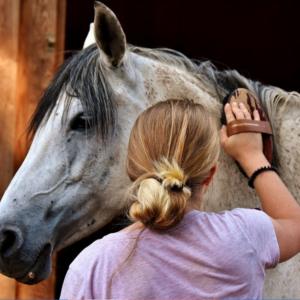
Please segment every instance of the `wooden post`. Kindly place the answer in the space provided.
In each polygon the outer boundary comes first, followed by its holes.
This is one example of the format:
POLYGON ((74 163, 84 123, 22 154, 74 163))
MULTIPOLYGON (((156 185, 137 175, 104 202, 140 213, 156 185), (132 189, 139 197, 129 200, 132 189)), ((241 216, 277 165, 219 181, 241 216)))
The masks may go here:
MULTIPOLYGON (((17 74, 18 44, 19 25, 20 5, 20 0, 14 0, 8 1, 4 0, 0 0, 0 10, 1 14, 0 23, 0 39, 1 43, 0 52, 0 126, 0 163, 1 167, 0 178, 0 195, 1 198, 13 176, 14 144, 15 102, 17 74)), ((5 299, 15 299, 16 295, 16 281, 0 274, 0 298, 5 299)))
POLYGON ((55 69, 57 69, 63 61, 64 60, 65 40, 66 17, 66 0, 58 0, 57 11, 57 16, 56 37, 56 60, 55 69))
MULTIPOLYGON (((19 42, 20 46, 19 48, 18 83, 16 102, 16 118, 15 153, 14 168, 16 172, 26 156, 28 149, 26 142, 26 130, 30 119, 35 110, 38 100, 49 83, 53 76, 57 65, 56 58, 57 24, 58 4, 66 1, 56 0, 22 0, 19 42)), ((60 28, 60 32, 64 32, 64 28, 60 28)))
MULTIPOLYGON (((25 157, 29 148, 26 142, 26 136, 24 133, 28 125, 30 119, 35 110, 38 100, 54 75, 57 67, 63 60, 63 56, 65 33, 65 24, 66 0, 22 0, 20 38, 18 80, 18 85, 16 101, 17 112, 16 117, 15 159, 14 166, 15 172, 19 168, 25 157)), ((20 284, 17 285, 17 299, 51 299, 55 298, 55 279, 56 255, 54 255, 52 262, 53 267, 52 274, 49 279, 35 286, 27 286, 20 284)))
MULTIPOLYGON (((66 0, 0 0, 0 39, 1 43, 0 54, 0 161, 1 168, 0 177, 0 196, 2 196, 13 176, 22 163, 29 148, 26 141, 26 129, 40 97, 52 78, 58 65, 63 61, 63 55, 65 31, 66 0)), ((48 280, 34 286, 23 285, 0 274, 0 299, 55 299, 55 279, 56 255, 53 259, 53 273, 48 280)))

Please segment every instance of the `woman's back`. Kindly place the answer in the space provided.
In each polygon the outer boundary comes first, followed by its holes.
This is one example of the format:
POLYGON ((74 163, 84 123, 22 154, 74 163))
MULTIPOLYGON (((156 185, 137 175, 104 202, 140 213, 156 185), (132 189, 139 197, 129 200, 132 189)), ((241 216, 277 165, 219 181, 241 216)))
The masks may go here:
POLYGON ((186 214, 183 221, 175 227, 163 233, 157 233, 147 229, 143 231, 130 258, 122 268, 118 269, 122 263, 128 256, 141 230, 128 231, 112 234, 94 243, 80 254, 70 267, 64 286, 64 294, 60 298, 83 298, 104 299, 108 298, 109 284, 113 274, 117 270, 112 282, 110 298, 147 299, 237 298, 261 298, 265 275, 265 268, 274 268, 279 262, 279 250, 274 228, 270 219, 266 214, 260 211, 247 209, 236 209, 230 212, 225 211, 218 214, 201 212, 194 210, 186 214))

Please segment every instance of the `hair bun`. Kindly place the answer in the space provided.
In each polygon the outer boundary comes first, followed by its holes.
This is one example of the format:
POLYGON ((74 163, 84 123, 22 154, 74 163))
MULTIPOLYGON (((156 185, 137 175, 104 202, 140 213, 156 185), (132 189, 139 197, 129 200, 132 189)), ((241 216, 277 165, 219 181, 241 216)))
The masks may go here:
POLYGON ((166 158, 162 158, 161 160, 155 163, 156 172, 154 173, 141 176, 133 186, 130 193, 129 192, 132 203, 129 213, 130 217, 133 221, 141 221, 146 227, 157 230, 163 230, 171 228, 177 225, 183 218, 187 201, 191 195, 191 190, 185 185, 187 178, 182 170, 174 160, 170 163, 166 158))

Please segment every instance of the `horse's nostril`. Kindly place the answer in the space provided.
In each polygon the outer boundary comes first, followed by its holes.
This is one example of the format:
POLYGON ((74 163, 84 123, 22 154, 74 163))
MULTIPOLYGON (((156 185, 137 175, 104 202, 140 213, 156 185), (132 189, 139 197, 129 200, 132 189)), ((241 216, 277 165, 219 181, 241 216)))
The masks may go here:
POLYGON ((7 230, 2 230, 0 233, 0 254, 1 256, 5 256, 12 255, 15 251, 19 249, 20 243, 21 238, 17 231, 12 229, 5 229, 7 230))

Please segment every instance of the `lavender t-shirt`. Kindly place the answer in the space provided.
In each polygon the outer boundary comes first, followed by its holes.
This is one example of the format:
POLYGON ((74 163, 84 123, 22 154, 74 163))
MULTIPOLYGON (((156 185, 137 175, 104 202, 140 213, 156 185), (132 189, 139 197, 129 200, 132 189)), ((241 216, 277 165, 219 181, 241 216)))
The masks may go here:
MULTIPOLYGON (((274 229, 270 219, 264 212, 250 209, 235 209, 231 211, 224 211, 220 213, 207 213, 194 210, 186 214, 183 221, 176 227, 164 233, 156 233, 147 229, 140 236, 137 246, 128 262, 113 276, 110 298, 117 299, 190 299, 225 298, 254 299, 261 298, 264 284, 266 268, 273 268, 279 263, 279 249, 274 229)), ((111 276, 127 257, 132 248, 140 230, 129 232, 120 232, 108 235, 94 243, 81 252, 71 265, 64 282, 61 298, 76 299, 107 299, 111 276)))

